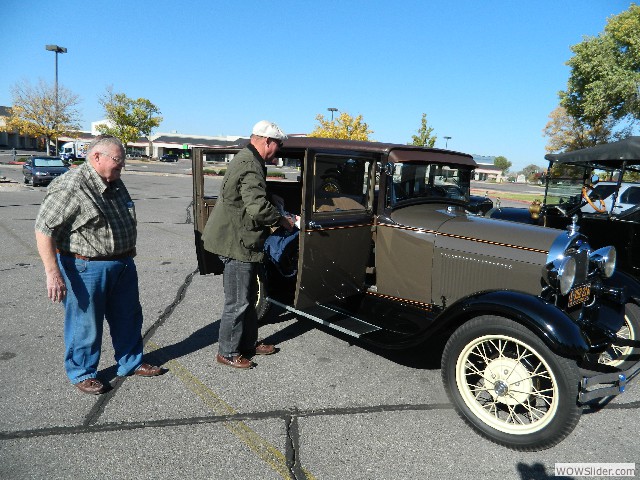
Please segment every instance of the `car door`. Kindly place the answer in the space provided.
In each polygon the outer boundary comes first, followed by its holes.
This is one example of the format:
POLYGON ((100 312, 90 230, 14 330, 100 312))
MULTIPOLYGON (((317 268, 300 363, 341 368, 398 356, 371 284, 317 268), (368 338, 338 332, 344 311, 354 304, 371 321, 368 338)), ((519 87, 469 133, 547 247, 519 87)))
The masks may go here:
POLYGON ((28 159, 24 164, 22 169, 25 183, 26 183, 31 180, 32 176, 32 164, 33 160, 32 159, 28 159))
POLYGON ((337 304, 350 297, 363 292, 367 266, 372 253, 373 201, 373 177, 377 158, 374 154, 323 150, 307 150, 304 162, 304 186, 298 280, 295 302, 296 309, 309 312, 323 305, 337 304))

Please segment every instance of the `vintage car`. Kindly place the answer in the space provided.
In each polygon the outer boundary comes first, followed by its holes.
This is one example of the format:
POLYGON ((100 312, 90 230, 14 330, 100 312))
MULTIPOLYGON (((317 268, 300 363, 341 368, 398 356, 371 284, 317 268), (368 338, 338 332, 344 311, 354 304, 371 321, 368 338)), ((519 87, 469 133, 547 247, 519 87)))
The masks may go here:
MULTIPOLYGON (((607 283, 615 271, 615 249, 607 246, 595 250, 574 223, 562 230, 492 219, 466 211, 467 200, 450 194, 452 185, 467 196, 475 163, 470 155, 444 150, 395 144, 300 137, 287 138, 279 154, 283 160, 296 159, 301 163, 301 174, 293 181, 267 181, 267 192, 284 197, 286 210, 301 216, 300 229, 277 255, 269 255, 259 281, 257 308, 262 315, 270 303, 348 337, 379 347, 400 348, 442 345, 442 380, 455 409, 466 422, 487 439, 517 450, 537 450, 552 447, 572 432, 580 417, 582 403, 619 394, 640 366, 629 350, 639 345, 615 335, 625 325, 626 292, 607 283), (334 177, 331 189, 325 184, 330 175, 334 177)), ((193 164, 195 241, 200 274, 222 273, 220 259, 203 249, 201 236, 216 199, 215 182, 204 179, 203 166, 208 156, 237 153, 243 145, 214 149, 193 148, 193 164)), ((272 245, 271 238, 287 235, 275 230, 266 245, 272 245)), ((639 316, 634 304, 626 315, 639 316)))

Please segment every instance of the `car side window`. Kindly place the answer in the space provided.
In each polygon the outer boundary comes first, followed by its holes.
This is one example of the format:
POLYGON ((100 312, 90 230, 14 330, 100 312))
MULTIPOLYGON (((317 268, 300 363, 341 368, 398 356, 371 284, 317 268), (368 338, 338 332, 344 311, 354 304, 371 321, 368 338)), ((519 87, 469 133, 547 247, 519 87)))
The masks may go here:
POLYGON ((631 187, 626 190, 622 196, 621 202, 624 203, 637 205, 640 204, 640 187, 631 187))
POLYGON ((367 173, 371 164, 371 159, 338 155, 317 155, 314 164, 314 212, 366 210, 368 179, 367 173))

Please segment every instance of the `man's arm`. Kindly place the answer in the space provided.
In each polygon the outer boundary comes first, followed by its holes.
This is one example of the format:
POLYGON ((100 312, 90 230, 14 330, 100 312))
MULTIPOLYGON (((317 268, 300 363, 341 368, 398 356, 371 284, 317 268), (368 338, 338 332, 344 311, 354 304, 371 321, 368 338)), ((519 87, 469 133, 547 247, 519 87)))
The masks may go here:
POLYGON ((64 298, 66 294, 66 286, 58 265, 56 255, 56 241, 51 237, 46 235, 38 230, 35 233, 38 251, 44 265, 46 277, 48 298, 55 302, 61 302, 64 298))

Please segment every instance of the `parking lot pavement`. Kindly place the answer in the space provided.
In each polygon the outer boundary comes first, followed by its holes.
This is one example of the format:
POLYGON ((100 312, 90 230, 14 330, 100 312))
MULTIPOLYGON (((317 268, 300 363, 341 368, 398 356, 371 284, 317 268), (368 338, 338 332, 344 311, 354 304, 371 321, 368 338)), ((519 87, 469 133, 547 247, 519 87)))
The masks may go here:
MULTIPOLYGON (((476 435, 455 413, 444 392, 434 344, 407 352, 382 352, 339 338, 274 308, 260 331, 261 337, 279 344, 280 353, 256 359, 257 368, 241 372, 214 363, 223 292, 220 276, 198 276, 193 245, 193 226, 190 220, 191 180, 187 175, 169 176, 126 174, 124 178, 136 204, 139 232, 137 263, 143 308, 146 359, 170 369, 164 376, 153 378, 116 378, 109 336, 105 335, 99 377, 113 385, 110 393, 97 397, 82 394, 68 384, 62 365, 62 307, 46 300, 43 273, 33 238, 34 220, 45 189, 21 186, 10 191, 0 189, 0 275, 4 297, 0 312, 0 479, 124 478, 395 479, 413 478, 492 479, 551 479, 556 462, 638 463, 640 455, 636 432, 640 427, 640 386, 635 383, 603 409, 587 408, 576 430, 558 446, 542 452, 519 453, 493 444, 476 435)), ((218 187, 220 179, 206 179, 212 190, 218 187)))

